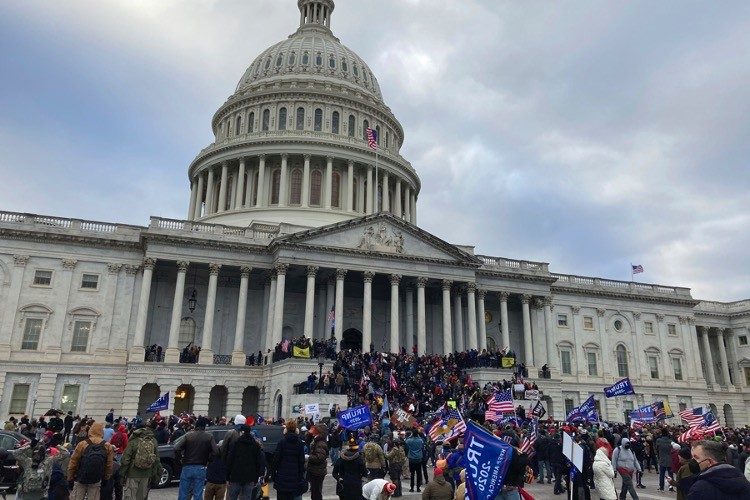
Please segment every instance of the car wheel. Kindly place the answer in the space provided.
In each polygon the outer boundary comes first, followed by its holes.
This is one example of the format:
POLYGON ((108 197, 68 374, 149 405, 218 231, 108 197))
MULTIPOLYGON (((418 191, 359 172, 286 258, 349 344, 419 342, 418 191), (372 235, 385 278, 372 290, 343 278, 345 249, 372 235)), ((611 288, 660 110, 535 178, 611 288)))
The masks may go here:
POLYGON ((162 472, 156 485, 154 486, 157 488, 163 488, 168 486, 171 484, 173 476, 173 471, 171 465, 167 463, 162 463, 162 472))

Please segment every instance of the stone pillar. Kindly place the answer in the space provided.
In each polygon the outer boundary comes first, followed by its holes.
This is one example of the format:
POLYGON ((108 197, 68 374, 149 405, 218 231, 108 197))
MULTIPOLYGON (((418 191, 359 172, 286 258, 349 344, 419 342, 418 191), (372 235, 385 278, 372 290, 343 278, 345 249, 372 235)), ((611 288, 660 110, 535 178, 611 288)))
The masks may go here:
POLYGON ((724 384, 722 384, 728 388, 733 388, 733 386, 729 372, 729 367, 727 354, 726 349, 724 342, 724 332, 720 329, 717 338, 719 349, 722 373, 724 384))
POLYGON ((399 284, 401 279, 401 275, 390 274, 391 292, 390 317, 390 352, 394 353, 398 353, 400 348, 399 343, 399 284))
POLYGON ((411 189, 408 185, 405 187, 404 200, 405 209, 404 212, 404 219, 410 222, 411 220, 411 205, 410 201, 411 195, 411 189))
POLYGON ((448 280, 442 280, 442 302, 443 340, 443 354, 447 355, 453 352, 451 328, 451 315, 450 292, 452 284, 452 281, 448 280))
POLYGON ((706 375, 708 383, 712 386, 716 384, 713 361, 713 356, 711 352, 709 337, 709 328, 703 326, 702 331, 702 338, 704 350, 705 361, 706 371, 706 375))
POLYGON ((306 298, 305 303, 305 311, 303 332, 305 337, 312 339, 314 336, 314 308, 316 275, 319 269, 317 266, 307 266, 306 298))
POLYGON ((453 297, 454 325, 454 350, 460 352, 464 350, 464 339, 463 318, 461 294, 460 291, 456 290, 453 297))
POLYGON ((165 361, 169 363, 175 363, 179 362, 180 349, 179 348, 179 333, 182 315, 182 306, 184 298, 184 289, 186 274, 190 263, 186 261, 177 261, 177 273, 169 333, 168 346, 165 352, 165 361))
POLYGON ((641 360, 643 359, 641 347, 640 346, 640 340, 642 333, 642 322, 640 321, 641 313, 637 312, 633 313, 634 327, 632 335, 633 343, 633 347, 632 355, 634 371, 632 372, 629 370, 628 374, 636 380, 640 380, 641 375, 643 372, 641 364, 641 360))
POLYGON ((394 193, 395 198, 394 201, 394 209, 393 211, 396 216, 400 218, 402 217, 401 191, 401 182, 400 178, 396 178, 394 193))
POLYGON ((253 190, 255 184, 254 179, 254 175, 252 167, 248 169, 246 167, 247 183, 247 187, 245 191, 244 200, 244 207, 251 208, 256 205, 252 202, 253 190))
POLYGON ((530 366, 534 366, 534 358, 532 337, 529 304, 532 299, 531 295, 522 295, 521 299, 522 305, 523 324, 524 346, 524 361, 527 367, 530 366))
POLYGON ((274 346, 282 341, 283 329, 283 319, 285 292, 285 279, 288 268, 288 264, 278 263, 275 266, 277 276, 276 295, 274 311, 273 330, 273 344, 274 346))
POLYGON ((477 315, 479 342, 478 348, 480 352, 487 348, 487 339, 485 315, 485 306, 486 290, 477 290, 477 315))
POLYGON ((418 354, 423 355, 427 353, 426 342, 426 322, 425 299, 425 287, 427 283, 427 278, 423 277, 417 277, 417 338, 418 354))
POLYGON ((332 156, 327 156, 327 162, 325 178, 325 194, 324 207, 327 209, 331 209, 332 205, 331 203, 332 191, 333 159, 332 156))
POLYGON ((694 317, 687 317, 687 326, 689 334, 687 337, 692 346, 692 352, 694 360, 695 370, 695 376, 696 380, 706 380, 703 374, 700 352, 699 340, 694 317))
POLYGON ((220 184, 219 198, 217 210, 220 213, 226 210, 227 189, 228 179, 228 163, 223 161, 222 166, 220 184))
POLYGON ((404 309, 405 331, 405 336, 406 340, 405 345, 408 350, 414 342, 414 290, 413 286, 406 286, 405 293, 405 305, 404 309))
POLYGON ((508 316, 508 309, 507 304, 510 293, 506 292, 500 292, 499 295, 500 300, 501 332, 501 338, 502 344, 501 349, 510 347, 509 333, 508 316))
POLYGON ((329 339, 334 333, 333 331, 335 322, 329 323, 328 317, 331 311, 334 310, 334 317, 335 319, 338 315, 335 309, 335 274, 329 277, 326 287, 326 304, 325 315, 326 319, 324 339, 329 339))
POLYGON ((272 352, 276 345, 273 342, 275 309, 277 282, 277 277, 275 271, 271 273, 269 295, 268 308, 266 312, 266 330, 265 334, 266 338, 266 350, 270 349, 272 352))
POLYGON ((215 312, 215 304, 218 281, 218 276, 222 265, 214 263, 209 263, 209 280, 206 307, 202 337, 201 350, 199 357, 199 364, 205 365, 209 365, 213 364, 213 352, 212 348, 214 316, 215 312))
POLYGON ((372 282, 374 277, 374 273, 366 270, 364 273, 363 307, 362 344, 362 352, 368 352, 372 343, 372 282))
POLYGON ((347 186, 346 211, 351 212, 354 210, 353 204, 354 184, 354 162, 350 160, 348 163, 347 178, 347 186))
POLYGON ((246 166, 245 159, 243 156, 239 161, 236 182, 237 185, 234 209, 242 209, 244 202, 245 173, 246 166))
POLYGON ((336 269, 335 310, 335 318, 334 333, 339 347, 343 337, 344 303, 344 282, 347 271, 346 269, 336 269))
MULTIPOLYGON (((544 297, 544 312, 545 330, 546 348, 547 352, 546 361, 549 370, 552 371, 556 369, 556 362, 557 358, 556 354, 557 350, 556 346, 554 346, 553 323, 552 315, 553 299, 552 297, 544 297)), ((604 364, 604 357, 608 351, 604 351, 602 347, 603 366, 604 364)), ((602 367, 605 372, 607 368, 602 367)))
POLYGON ((467 350, 476 349, 478 345, 477 338, 477 325, 476 302, 475 292, 476 292, 476 283, 467 283, 467 321, 468 325, 467 346, 467 350))
POLYGON ((384 172, 382 180, 382 211, 386 212, 390 212, 390 205, 389 182, 389 176, 387 172, 384 172))
POLYGON ((197 183, 193 180, 191 183, 191 190, 189 206, 188 213, 186 219, 190 221, 193 217, 195 212, 195 208, 197 196, 197 183))
POLYGON ((683 341, 685 356, 685 375, 683 380, 692 380, 696 379, 698 371, 695 365, 695 357, 693 351, 693 345, 690 339, 690 331, 688 323, 688 318, 684 316, 678 317, 680 328, 679 334, 683 341))
POLYGON ((194 209, 194 214, 192 219, 195 220, 199 219, 202 215, 202 207, 204 199, 204 190, 203 175, 202 173, 198 175, 197 193, 196 198, 196 203, 194 209))
POLYGON ((143 261, 143 272, 136 324, 133 345, 128 359, 132 362, 144 362, 145 358, 145 350, 144 346, 146 325, 148 313, 148 309, 153 271, 157 259, 147 258, 143 261))
POLYGON ((246 356, 244 350, 245 324, 246 316, 247 300, 249 284, 249 278, 252 268, 248 266, 240 266, 241 278, 238 299, 238 303, 234 342, 234 347, 232 355, 232 365, 237 366, 245 366, 246 356))
POLYGON ((284 207, 288 205, 288 191, 287 187, 288 183, 288 154, 285 153, 281 155, 280 183, 279 188, 279 206, 284 207))
POLYGON ((373 182, 373 167, 368 165, 367 170, 367 182, 366 205, 366 214, 372 214, 374 205, 373 200, 374 195, 373 182))
POLYGON ((416 197, 416 193, 411 194, 411 201, 410 199, 411 207, 411 223, 415 225, 417 225, 417 218, 416 197))
POLYGON ((256 198, 256 208, 265 206, 265 155, 259 155, 259 165, 258 184, 256 188, 257 195, 256 198))
POLYGON ((303 177, 302 182, 302 196, 301 205, 303 208, 309 206, 310 190, 310 161, 311 155, 307 154, 304 157, 303 177))
POLYGON ((209 166, 208 173, 206 193, 206 207, 204 215, 209 215, 213 214, 213 206, 214 196, 213 192, 214 188, 214 174, 213 169, 209 166))

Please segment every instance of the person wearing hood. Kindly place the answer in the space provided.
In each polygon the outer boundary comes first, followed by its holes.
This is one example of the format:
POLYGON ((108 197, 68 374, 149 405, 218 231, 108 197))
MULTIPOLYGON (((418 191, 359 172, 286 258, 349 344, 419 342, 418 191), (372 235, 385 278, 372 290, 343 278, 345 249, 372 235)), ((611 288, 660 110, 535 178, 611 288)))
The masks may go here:
POLYGON ((277 500, 292 500, 296 497, 300 496, 307 490, 307 483, 304 478, 305 470, 305 459, 304 444, 297 431, 297 425, 294 419, 286 422, 283 439, 277 445, 274 456, 275 474, 273 487, 277 492, 277 500))
POLYGON ((116 454, 121 455, 128 446, 128 438, 127 429, 124 424, 119 424, 115 432, 109 441, 108 441, 115 449, 116 454))
POLYGON ((624 499, 628 492, 634 500, 639 500, 633 482, 633 478, 636 472, 641 471, 641 467, 638 461, 630 447, 630 440, 627 438, 622 438, 621 443, 613 452, 612 465, 615 474, 619 473, 622 479, 620 499, 624 499))
POLYGON ((426 486, 422 492, 422 500, 453 500, 453 489, 450 484, 446 480, 444 476, 444 471, 440 468, 435 468, 433 478, 426 486))
MULTIPOLYGON (((162 467, 158 455, 158 446, 152 428, 146 427, 140 427, 135 430, 123 451, 120 463, 120 474, 124 487, 123 496, 124 500, 146 500, 151 485, 158 480, 162 472, 162 467)), ((118 428, 118 434, 124 425, 120 424, 118 428)))
POLYGON ((726 452, 723 444, 715 441, 700 441, 692 447, 691 453, 701 472, 697 476, 687 495, 687 500, 730 500, 750 498, 750 482, 734 467, 726 463, 726 452))
POLYGON ((250 426, 244 424, 238 427, 240 433, 228 453, 226 461, 228 486, 228 500, 235 500, 239 497, 248 499, 256 497, 253 493, 260 479, 265 476, 266 465, 264 452, 254 437, 250 426))
POLYGON ((114 456, 114 448, 103 441, 103 435, 104 427, 102 423, 93 423, 88 432, 88 436, 78 443, 71 457, 68 469, 68 482, 75 482, 70 496, 71 500, 82 500, 86 497, 90 500, 98 500, 100 496, 100 488, 102 480, 106 481, 112 477, 114 456))
POLYGON ((348 440, 348 445, 346 450, 342 452, 339 459, 334 466, 333 472, 333 476, 336 480, 336 493, 340 500, 361 500, 362 494, 362 478, 367 476, 367 471, 364 460, 359 451, 359 445, 353 437, 348 440))
POLYGON ((598 495, 603 500, 617 500, 617 496, 614 483, 614 471, 608 455, 608 451, 607 447, 601 446, 597 449, 593 463, 593 482, 598 495))
POLYGON ((311 438, 310 449, 307 465, 308 478, 310 485, 311 500, 322 500, 323 496, 322 492, 323 482, 327 472, 328 446, 326 440, 326 428, 322 425, 314 425, 310 430, 308 434, 311 438))

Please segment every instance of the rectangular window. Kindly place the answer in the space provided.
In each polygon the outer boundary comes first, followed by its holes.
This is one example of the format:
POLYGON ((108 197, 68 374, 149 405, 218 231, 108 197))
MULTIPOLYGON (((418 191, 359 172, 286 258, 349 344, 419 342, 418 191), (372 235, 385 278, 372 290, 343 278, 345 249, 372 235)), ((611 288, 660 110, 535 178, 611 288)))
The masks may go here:
POLYGON ((563 350, 559 353, 561 354, 561 359, 562 373, 568 375, 572 374, 571 363, 571 355, 570 351, 563 350))
POLYGON ((738 341, 740 346, 747 346, 748 344, 748 340, 747 336, 743 335, 739 336, 738 337, 738 341))
POLYGON ((51 286, 52 274, 54 273, 50 270, 36 270, 34 276, 33 285, 38 286, 51 286))
POLYGON ((679 358, 674 357, 673 359, 672 357, 672 363, 675 379, 675 380, 679 381, 683 380, 683 376, 682 372, 681 361, 679 358))
POLYGON ((631 401, 623 401, 625 410, 629 412, 633 410, 634 408, 634 403, 631 401))
POLYGON ((557 317, 557 323, 559 327, 568 327, 568 316, 565 314, 558 314, 557 317))
POLYGON ((566 398, 564 402, 566 415, 572 411, 574 407, 574 400, 570 398, 566 398))
POLYGON ((80 389, 80 385, 64 385, 62 392, 60 405, 60 409, 65 413, 69 411, 73 412, 73 414, 77 414, 77 406, 79 397, 80 389))
POLYGON ((668 334, 674 336, 678 335, 677 334, 676 329, 676 325, 674 324, 668 324, 668 334))
POLYGON ((21 348, 23 350, 37 350, 41 334, 43 324, 43 320, 39 318, 27 318, 24 323, 24 330, 21 348))
POLYGON ((589 316, 584 316, 583 321, 583 325, 584 329, 593 330, 594 328, 593 317, 589 316))
POLYGON ((587 352, 588 373, 590 376, 594 376, 598 375, 597 362, 596 352, 587 352))
POLYGON ((89 321, 75 321, 73 330, 73 334, 71 346, 71 352, 86 352, 87 350, 92 323, 89 321))
POLYGON ((650 371, 650 375, 652 379, 659 379, 658 360, 656 356, 648 356, 648 363, 650 371))
POLYGON ((97 274, 90 274, 84 273, 82 276, 81 289, 94 290, 98 289, 98 285, 99 275, 97 274))
POLYGON ((680 413, 681 412, 687 409, 687 403, 681 402, 678 405, 680 413))
POLYGON ((647 321, 645 322, 644 323, 644 333, 649 334, 653 334, 654 332, 653 327, 653 323, 648 321, 647 321))
POLYGON ((26 413, 28 399, 30 388, 30 384, 15 384, 13 387, 10 403, 9 414, 22 414, 26 413))
POLYGON ((750 386, 750 367, 744 367, 744 371, 745 377, 746 386, 750 386))

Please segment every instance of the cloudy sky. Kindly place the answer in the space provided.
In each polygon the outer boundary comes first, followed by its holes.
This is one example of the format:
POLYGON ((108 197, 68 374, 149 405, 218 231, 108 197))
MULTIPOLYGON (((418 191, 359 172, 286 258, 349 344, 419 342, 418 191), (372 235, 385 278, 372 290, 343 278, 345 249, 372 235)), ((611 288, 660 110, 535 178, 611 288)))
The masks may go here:
MULTIPOLYGON (((475 244, 477 253, 550 262, 552 271, 628 280, 630 262, 644 265, 643 281, 692 287, 695 298, 734 300, 750 297, 750 15, 750 2, 636 1, 549 2, 481 0, 338 0, 332 20, 335 34, 369 63, 379 80, 387 102, 403 125, 407 136, 402 152, 424 181, 419 201, 420 226, 454 243, 475 244)), ((187 165, 210 140, 210 119, 257 54, 294 31, 299 17, 295 0, 69 0, 63 1, 12 0, 0 2, 0 209, 146 225, 150 215, 184 218, 188 201, 187 165)))

